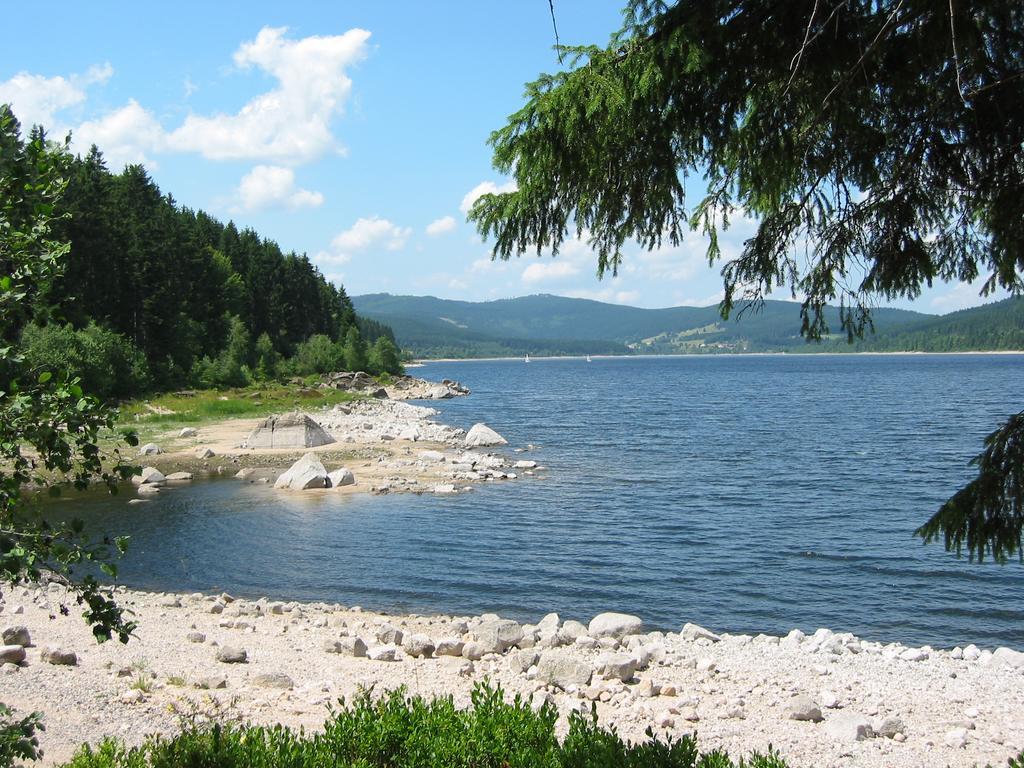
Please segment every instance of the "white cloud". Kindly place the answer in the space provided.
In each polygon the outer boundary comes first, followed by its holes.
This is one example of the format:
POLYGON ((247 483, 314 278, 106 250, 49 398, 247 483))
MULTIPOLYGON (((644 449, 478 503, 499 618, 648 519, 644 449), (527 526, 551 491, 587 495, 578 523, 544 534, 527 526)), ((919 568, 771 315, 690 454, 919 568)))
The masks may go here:
POLYGON ((550 260, 552 261, 538 261, 531 264, 523 270, 521 278, 524 283, 532 284, 562 279, 576 275, 580 270, 578 266, 568 261, 550 260))
POLYGON ((237 194, 242 210, 255 210, 273 207, 285 207, 293 209, 321 206, 324 199, 322 193, 295 187, 295 172, 287 167, 259 165, 241 179, 237 194))
POLYGON ((359 218, 349 229, 342 231, 331 240, 331 250, 318 253, 316 259, 319 263, 336 264, 348 263, 355 253, 374 248, 381 248, 391 251, 401 250, 412 233, 412 228, 398 226, 386 219, 376 216, 365 218, 359 218))
POLYGON ((460 205, 460 212, 467 213, 478 198, 485 194, 498 194, 516 191, 518 188, 514 181, 510 181, 502 185, 498 185, 491 181, 484 181, 477 185, 465 195, 460 205))
POLYGON ((85 74, 79 75, 46 77, 22 71, 0 85, 0 103, 9 103, 25 130, 36 124, 44 126, 52 136, 63 132, 63 126, 56 114, 73 106, 84 103, 88 86, 105 82, 114 73, 111 64, 92 66, 85 74))
POLYGON ((451 216, 445 216, 432 222, 427 226, 425 231, 428 236, 438 236, 453 231, 456 227, 456 220, 451 216))
POLYGON ((640 300, 641 292, 634 290, 616 290, 613 286, 602 289, 572 289, 559 292, 560 294, 570 298, 588 299, 608 303, 634 305, 640 300))
POLYGON ((465 282, 457 278, 452 278, 448 283, 448 287, 453 290, 462 291, 468 289, 469 285, 465 282))
POLYGON ((943 314, 980 305, 1005 298, 1009 295, 1001 289, 994 294, 984 298, 980 295, 981 285, 962 282, 958 282, 943 293, 934 296, 930 301, 930 306, 934 309, 943 314))
POLYGON ((143 108, 133 99, 127 105, 98 119, 82 123, 73 134, 73 145, 76 151, 84 152, 93 144, 97 145, 103 153, 109 168, 113 171, 119 171, 126 163, 144 163, 151 168, 156 167, 154 162, 147 156, 147 152, 160 151, 164 143, 163 130, 152 114, 143 108))
POLYGON ((278 87, 251 99, 237 114, 191 115, 168 136, 168 147, 177 151, 194 152, 213 160, 258 159, 291 164, 311 161, 332 150, 340 150, 330 130, 331 119, 342 113, 353 83, 345 71, 365 57, 369 31, 355 28, 337 36, 313 36, 295 40, 285 38, 286 28, 263 27, 254 40, 243 44, 234 55, 235 64, 242 69, 258 68, 278 79, 278 87))
POLYGON ((724 290, 718 290, 717 292, 701 297, 694 297, 678 292, 673 295, 673 299, 675 306, 705 307, 720 304, 724 297, 724 290))

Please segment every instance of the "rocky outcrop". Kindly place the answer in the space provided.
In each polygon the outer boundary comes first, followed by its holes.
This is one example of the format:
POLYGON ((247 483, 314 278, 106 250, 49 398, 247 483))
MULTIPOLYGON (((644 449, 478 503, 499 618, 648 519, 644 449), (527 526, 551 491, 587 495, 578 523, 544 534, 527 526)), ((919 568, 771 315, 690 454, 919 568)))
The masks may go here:
POLYGON ((249 448, 309 448, 334 443, 335 439, 307 414, 293 413, 280 416, 271 416, 259 424, 247 438, 245 446, 249 448))

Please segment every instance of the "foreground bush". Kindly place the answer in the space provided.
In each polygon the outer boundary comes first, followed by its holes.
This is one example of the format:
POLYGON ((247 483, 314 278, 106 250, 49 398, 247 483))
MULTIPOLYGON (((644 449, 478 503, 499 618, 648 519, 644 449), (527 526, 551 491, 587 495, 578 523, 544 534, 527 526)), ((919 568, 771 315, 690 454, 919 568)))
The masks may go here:
MULTIPOLYGON (((536 713, 518 697, 510 704, 504 701, 502 691, 479 684, 472 693, 472 708, 460 712, 449 697, 437 699, 407 698, 402 691, 393 692, 374 703, 367 695, 331 713, 322 734, 308 734, 279 726, 269 727, 223 725, 189 727, 171 739, 152 738, 139 747, 129 749, 109 739, 96 748, 83 746, 67 768, 318 768, 325 766, 363 768, 598 768, 735 768, 736 764, 720 751, 700 755, 692 737, 663 741, 654 737, 639 745, 626 744, 614 731, 598 726, 595 716, 572 715, 569 733, 561 744, 555 736, 556 709, 548 704, 536 713)), ((786 764, 769 749, 768 755, 756 754, 738 765, 750 768, 786 768, 786 764)))

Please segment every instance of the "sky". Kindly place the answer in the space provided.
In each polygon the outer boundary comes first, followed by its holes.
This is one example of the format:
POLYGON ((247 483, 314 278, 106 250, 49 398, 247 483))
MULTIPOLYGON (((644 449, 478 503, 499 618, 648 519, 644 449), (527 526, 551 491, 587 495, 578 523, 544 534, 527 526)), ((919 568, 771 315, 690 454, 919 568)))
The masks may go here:
MULTIPOLYGON (((482 192, 508 189, 509 180, 493 171, 487 139, 523 102, 523 85, 541 73, 559 70, 548 0, 454 0, 438 2, 340 0, 313 3, 219 2, 51 2, 42 11, 28 2, 5 8, 4 56, 0 57, 0 102, 9 102, 24 125, 42 123, 54 138, 72 132, 72 150, 83 153, 95 142, 115 172, 126 163, 143 163, 157 184, 180 204, 253 229, 290 251, 308 254, 328 278, 344 286, 349 295, 384 292, 478 301, 546 293, 648 307, 714 304, 721 298, 720 266, 706 265, 706 239, 695 232, 680 245, 650 252, 628 245, 619 277, 596 278, 596 257, 583 242, 570 242, 556 258, 528 256, 506 262, 492 262, 489 247, 464 218, 469 205, 482 192)), ((620 25, 622 0, 554 0, 558 32, 563 44, 603 44, 620 25)), ((980 283, 934 286, 915 301, 890 304, 924 312, 943 313, 1003 297, 979 298, 980 283)), ((737 254, 754 225, 742 219, 721 238, 724 255, 737 254)), ((785 289, 772 298, 790 299, 785 289)))

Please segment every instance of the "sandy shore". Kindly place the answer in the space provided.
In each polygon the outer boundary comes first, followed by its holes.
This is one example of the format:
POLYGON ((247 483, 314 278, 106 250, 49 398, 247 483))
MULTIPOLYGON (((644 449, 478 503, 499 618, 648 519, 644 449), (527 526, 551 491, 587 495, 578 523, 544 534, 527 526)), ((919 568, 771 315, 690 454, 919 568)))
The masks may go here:
POLYGON ((22 711, 46 711, 45 765, 60 764, 82 742, 113 735, 135 744, 147 733, 173 733, 184 715, 318 728, 326 717, 326 705, 366 687, 378 691, 405 685, 411 694, 452 695, 458 704, 467 705, 473 684, 488 679, 537 702, 550 699, 561 712, 560 728, 572 708, 596 706, 600 720, 638 741, 649 726, 662 735, 698 732, 703 748, 722 747, 737 755, 772 744, 795 766, 999 766, 1024 745, 1024 656, 1011 651, 939 651, 879 645, 823 630, 810 637, 728 636, 686 626, 681 633, 645 633, 632 619, 614 618, 583 625, 549 616, 526 626, 495 617, 389 616, 337 605, 231 600, 229 596, 157 594, 123 590, 119 598, 138 618, 138 636, 125 646, 115 642, 97 645, 80 619, 56 615, 63 589, 54 584, 49 588, 19 588, 6 593, 0 626, 27 628, 31 642, 23 665, 5 665, 0 676, 0 699, 22 711), (55 665, 42 659, 50 646, 75 653, 74 666, 55 665), (229 649, 245 653, 245 663, 222 662, 229 649))

